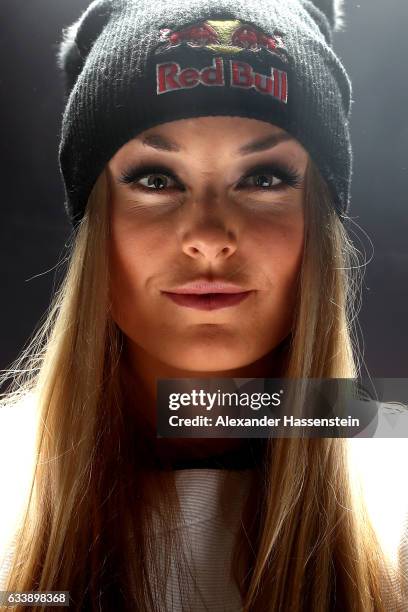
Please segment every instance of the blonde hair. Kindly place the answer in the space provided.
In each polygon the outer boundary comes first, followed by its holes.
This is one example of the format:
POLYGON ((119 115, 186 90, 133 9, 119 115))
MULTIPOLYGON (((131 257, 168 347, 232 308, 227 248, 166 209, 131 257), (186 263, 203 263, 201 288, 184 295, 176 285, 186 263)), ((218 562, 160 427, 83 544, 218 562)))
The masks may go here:
MULTIPOLYGON (((102 173, 93 190, 74 242, 67 272, 53 299, 49 313, 24 353, 11 367, 18 372, 1 403, 16 403, 31 393, 39 414, 35 472, 7 586, 7 590, 68 590, 77 609, 136 609, 140 611, 163 610, 165 581, 156 576, 158 586, 162 585, 161 602, 158 608, 146 562, 149 545, 149 507, 157 493, 156 483, 163 487, 159 495, 168 501, 163 519, 168 539, 162 547, 167 572, 171 553, 178 545, 167 526, 176 518, 178 509, 173 480, 160 482, 161 477, 148 462, 141 468, 142 459, 149 456, 149 446, 125 408, 120 365, 123 336, 110 315, 108 246, 109 234, 108 210, 109 196, 106 174, 102 173)), ((261 468, 254 471, 250 492, 243 507, 241 528, 235 543, 232 572, 242 596, 245 612, 288 610, 292 612, 339 610, 389 612, 383 599, 383 587, 398 604, 400 593, 368 517, 364 501, 353 489, 347 465, 347 439, 276 438, 266 441, 261 468)), ((358 373, 356 337, 352 328, 359 285, 358 254, 334 210, 329 192, 311 160, 307 169, 305 187, 305 248, 293 329, 287 349, 284 376, 288 378, 354 378, 358 373)), ((46 610, 43 605, 26 605, 25 610, 46 610)), ((153 573, 160 571, 153 558, 153 573)))

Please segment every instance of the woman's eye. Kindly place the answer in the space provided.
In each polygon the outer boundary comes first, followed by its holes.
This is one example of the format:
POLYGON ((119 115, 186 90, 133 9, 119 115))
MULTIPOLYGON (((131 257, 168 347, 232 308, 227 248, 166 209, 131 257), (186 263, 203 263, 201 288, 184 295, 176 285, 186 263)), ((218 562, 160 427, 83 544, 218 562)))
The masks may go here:
POLYGON ((159 167, 145 167, 131 167, 118 178, 120 183, 129 185, 133 188, 140 188, 141 190, 153 192, 158 191, 165 191, 169 189, 182 187, 176 176, 166 169, 159 167))
POLYGON ((241 181, 239 186, 243 185, 246 187, 268 191, 280 191, 288 187, 299 188, 302 184, 302 178, 295 168, 284 166, 266 166, 260 165, 260 166, 250 169, 241 181))
POLYGON ((280 186, 284 181, 273 174, 253 174, 244 180, 252 182, 251 179, 255 179, 252 185, 249 186, 263 188, 270 188, 280 186))
POLYGON ((158 190, 162 190, 171 187, 176 185, 175 181, 166 175, 160 174, 150 173, 152 174, 147 174, 139 178, 136 182, 142 186, 153 191, 158 190), (174 181, 174 185, 170 185, 172 180, 174 181))

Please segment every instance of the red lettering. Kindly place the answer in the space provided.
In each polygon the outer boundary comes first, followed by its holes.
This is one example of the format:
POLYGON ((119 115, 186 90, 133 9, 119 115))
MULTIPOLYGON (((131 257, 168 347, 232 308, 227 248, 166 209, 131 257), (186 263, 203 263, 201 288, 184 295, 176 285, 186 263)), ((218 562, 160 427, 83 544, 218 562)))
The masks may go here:
POLYGON ((237 87, 241 87, 248 88, 252 87, 253 83, 252 68, 249 64, 242 62, 235 61, 231 61, 230 65, 232 70, 231 77, 231 85, 237 87))
POLYGON ((199 80, 199 73, 197 69, 191 68, 186 68, 180 73, 179 78, 179 82, 181 86, 186 88, 193 87, 197 85, 199 80))
POLYGON ((286 103, 287 103, 287 74, 284 70, 281 73, 281 100, 286 103))
POLYGON ((279 98, 279 69, 278 71, 275 67, 273 70, 273 82, 274 86, 273 91, 273 95, 275 98, 279 98))
MULTIPOLYGON (((206 86, 225 85, 224 76, 224 65, 222 57, 214 57, 211 66, 204 67, 200 70, 189 66, 182 70, 178 62, 171 62, 156 65, 157 89, 158 94, 170 91, 191 88, 201 83, 206 86)), ((255 72, 250 64, 230 59, 231 86, 248 89, 253 87, 260 93, 271 95, 287 104, 288 81, 286 72, 271 67, 271 76, 255 72)))
POLYGON ((223 62, 222 58, 218 57, 215 60, 215 67, 213 58, 213 66, 205 68, 203 68, 200 74, 201 82, 206 85, 225 85, 224 81, 223 62))
POLYGON ((255 86, 258 91, 262 93, 264 93, 271 94, 272 90, 272 81, 271 77, 268 76, 255 73, 255 86))
POLYGON ((177 63, 171 62, 173 63, 158 64, 156 65, 157 85, 157 93, 159 94, 165 92, 169 90, 179 89, 181 85, 177 82, 176 77, 177 73, 180 67, 177 63))

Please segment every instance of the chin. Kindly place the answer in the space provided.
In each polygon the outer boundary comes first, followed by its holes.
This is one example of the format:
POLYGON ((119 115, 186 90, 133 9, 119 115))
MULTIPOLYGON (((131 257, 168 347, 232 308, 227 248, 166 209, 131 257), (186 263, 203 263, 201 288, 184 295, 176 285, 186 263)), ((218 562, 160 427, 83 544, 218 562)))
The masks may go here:
POLYGON ((200 372, 210 372, 214 373, 231 370, 247 366, 256 360, 256 356, 248 355, 248 351, 243 350, 241 351, 228 350, 225 346, 209 347, 197 346, 187 349, 179 349, 176 353, 168 354, 162 357, 162 361, 167 362, 170 366, 182 370, 200 372))

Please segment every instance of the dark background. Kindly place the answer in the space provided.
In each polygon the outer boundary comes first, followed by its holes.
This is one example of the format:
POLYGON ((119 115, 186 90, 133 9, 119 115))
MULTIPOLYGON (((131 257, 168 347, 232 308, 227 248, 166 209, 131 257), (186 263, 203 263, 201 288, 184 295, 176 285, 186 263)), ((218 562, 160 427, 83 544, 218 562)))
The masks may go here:
MULTIPOLYGON (((48 307, 55 282, 55 269, 72 230, 63 208, 64 199, 57 158, 60 124, 63 108, 62 80, 56 67, 56 56, 62 28, 72 23, 89 4, 87 0, 0 0, 0 58, 1 192, 0 251, 1 257, 0 368, 4 369, 16 358, 48 307)), ((351 127, 354 153, 351 214, 353 219, 353 240, 369 261, 363 286, 363 304, 359 317, 361 346, 369 374, 374 377, 408 377, 408 123, 406 116, 408 105, 408 0, 345 0, 346 29, 335 34, 335 48, 353 82, 353 98, 351 127)))

